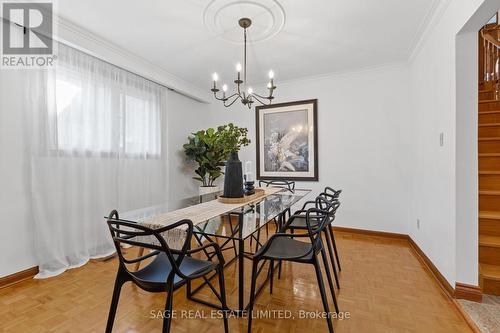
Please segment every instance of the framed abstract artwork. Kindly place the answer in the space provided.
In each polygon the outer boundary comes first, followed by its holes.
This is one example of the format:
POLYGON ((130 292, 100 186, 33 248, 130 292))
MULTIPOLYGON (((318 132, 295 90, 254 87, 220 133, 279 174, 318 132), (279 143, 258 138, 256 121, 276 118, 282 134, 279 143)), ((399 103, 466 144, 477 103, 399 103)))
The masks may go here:
POLYGON ((318 160, 317 143, 318 139, 317 126, 317 99, 308 100, 262 106, 256 106, 256 121, 257 179, 281 180, 318 181, 318 160))

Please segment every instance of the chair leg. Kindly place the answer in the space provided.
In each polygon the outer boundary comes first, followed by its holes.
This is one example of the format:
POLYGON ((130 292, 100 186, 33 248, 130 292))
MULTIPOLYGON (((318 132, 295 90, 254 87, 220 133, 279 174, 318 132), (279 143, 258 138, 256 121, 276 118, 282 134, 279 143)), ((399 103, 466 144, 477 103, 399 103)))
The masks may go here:
POLYGON ((162 333, 169 333, 170 331, 171 324, 172 318, 172 314, 173 292, 173 279, 174 277, 172 275, 171 279, 169 276, 167 283, 167 296, 165 308, 165 317, 163 322, 163 326, 162 333))
POLYGON ((233 248, 235 256, 236 258, 238 255, 238 253, 235 239, 233 237, 232 243, 233 241, 233 248))
POLYGON ((255 252, 257 252, 259 247, 260 237, 260 229, 261 231, 260 227, 257 231, 257 235, 255 248, 255 252))
POLYGON ((111 333, 112 331, 113 326, 119 300, 122 285, 125 281, 121 278, 120 270, 117 274, 116 278, 113 292, 112 299, 108 316, 107 324, 105 333, 111 333))
MULTIPOLYGON (((145 248, 141 247, 139 248, 138 257, 143 256, 145 248)), ((136 263, 135 267, 135 271, 139 270, 141 263, 141 261, 140 261, 136 263)))
MULTIPOLYGON (((236 242, 234 238, 235 237, 231 237, 233 238, 232 240, 233 246, 235 257, 239 256, 238 255, 238 253, 236 247, 236 242)), ((231 230, 231 234, 234 236, 235 232, 234 233, 234 228, 233 228, 231 220, 229 220, 229 226, 231 230)))
POLYGON ((334 260, 332 247, 331 240, 328 233, 326 229, 325 228, 324 232, 328 248, 329 255, 335 278, 336 284, 338 289, 340 289, 340 285, 338 276, 334 260))
POLYGON ((270 294, 272 294, 273 290, 274 271, 274 260, 272 259, 270 259, 270 294))
MULTIPOLYGON (((278 279, 281 279, 282 265, 282 260, 279 260, 278 263, 278 279)), ((294 234, 294 229, 292 229, 294 228, 290 229, 291 233, 294 234)))
POLYGON ((225 281, 224 283, 223 267, 221 264, 218 270, 219 284, 220 293, 221 297, 221 303, 223 311, 224 331, 225 333, 229 333, 228 322, 228 308, 226 300, 225 281))
POLYGON ((337 314, 339 314, 339 308, 336 297, 333 282, 331 276, 330 270, 329 268, 325 250, 322 247, 321 251, 321 254, 327 277, 327 279, 331 292, 334 303, 335 309, 337 314))
POLYGON ((253 262, 251 279, 251 283, 250 298, 248 306, 248 333, 251 333, 252 317, 253 306, 255 301, 255 293, 257 276, 258 260, 254 260, 253 262))
POLYGON ((332 323, 330 319, 330 314, 329 307, 324 288, 324 284, 322 274, 320 268, 319 263, 316 256, 314 256, 314 261, 313 263, 314 265, 319 287, 322 301, 324 309, 327 315, 326 316, 328 327, 330 333, 333 333, 334 331, 332 323))
POLYGON ((337 249, 332 225, 328 225, 328 227, 327 228, 330 234, 330 237, 332 241, 333 246, 336 259, 338 267, 338 270, 341 271, 341 266, 339 258, 338 251, 337 249))
POLYGON ((275 218, 273 218, 273 220, 275 227, 275 231, 276 233, 279 232, 280 226, 280 222, 277 222, 279 221, 275 218))

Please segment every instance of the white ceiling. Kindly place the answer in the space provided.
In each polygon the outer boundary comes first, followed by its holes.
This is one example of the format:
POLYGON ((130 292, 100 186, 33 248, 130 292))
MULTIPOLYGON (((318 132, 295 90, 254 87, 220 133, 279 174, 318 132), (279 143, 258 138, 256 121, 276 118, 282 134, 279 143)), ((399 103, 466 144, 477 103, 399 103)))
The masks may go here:
POLYGON ((235 80, 234 64, 242 60, 242 45, 231 41, 243 32, 237 25, 238 17, 249 16, 255 23, 248 31, 250 41, 254 37, 261 40, 249 45, 248 55, 250 83, 262 83, 267 79, 266 74, 270 68, 276 72, 276 82, 335 72, 351 70, 406 60, 414 44, 438 0, 277 0, 243 0, 84 0, 65 0, 56 2, 59 15, 79 26, 147 60, 169 72, 203 89, 210 89, 212 71, 217 71, 225 83, 235 80), (213 15, 219 8, 223 8, 214 19, 213 15))

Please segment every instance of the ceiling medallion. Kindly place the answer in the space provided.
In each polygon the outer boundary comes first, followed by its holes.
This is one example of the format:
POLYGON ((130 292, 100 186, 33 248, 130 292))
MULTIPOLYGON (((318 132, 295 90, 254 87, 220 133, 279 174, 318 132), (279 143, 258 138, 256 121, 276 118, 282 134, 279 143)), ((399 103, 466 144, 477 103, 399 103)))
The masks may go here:
POLYGON ((257 43, 269 39, 281 31, 284 26, 286 20, 284 9, 277 0, 211 0, 205 9, 203 15, 204 25, 213 35, 235 44, 241 44, 242 42, 239 30, 234 24, 243 14, 247 17, 251 18, 253 22, 252 29, 252 43, 257 43))
POLYGON ((252 87, 248 86, 246 92, 242 89, 242 85, 246 84, 247 68, 247 28, 251 27, 252 21, 248 18, 241 18, 238 22, 239 26, 244 29, 244 58, 243 67, 239 62, 236 66, 237 78, 234 82, 236 85, 236 92, 226 97, 228 89, 227 83, 222 85, 222 97, 218 94, 220 90, 217 86, 217 83, 219 78, 217 73, 213 73, 212 77, 213 79, 213 87, 211 90, 215 98, 216 99, 223 102, 224 106, 228 107, 234 104, 237 100, 241 100, 242 104, 247 106, 250 110, 255 101, 263 105, 270 104, 274 98, 273 93, 276 88, 274 84, 274 73, 271 69, 268 74, 270 80, 267 85, 267 96, 263 96, 258 94, 253 91, 252 87), (243 69, 243 79, 241 76, 241 72, 243 69))

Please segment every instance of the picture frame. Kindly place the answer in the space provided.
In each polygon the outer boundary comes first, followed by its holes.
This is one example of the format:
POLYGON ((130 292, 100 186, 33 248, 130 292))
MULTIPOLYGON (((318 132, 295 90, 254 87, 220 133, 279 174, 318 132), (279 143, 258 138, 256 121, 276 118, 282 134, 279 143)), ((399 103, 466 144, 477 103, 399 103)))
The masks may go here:
POLYGON ((256 106, 256 163, 257 179, 274 180, 318 181, 318 140, 317 117, 317 99, 306 100, 260 106, 256 106))

